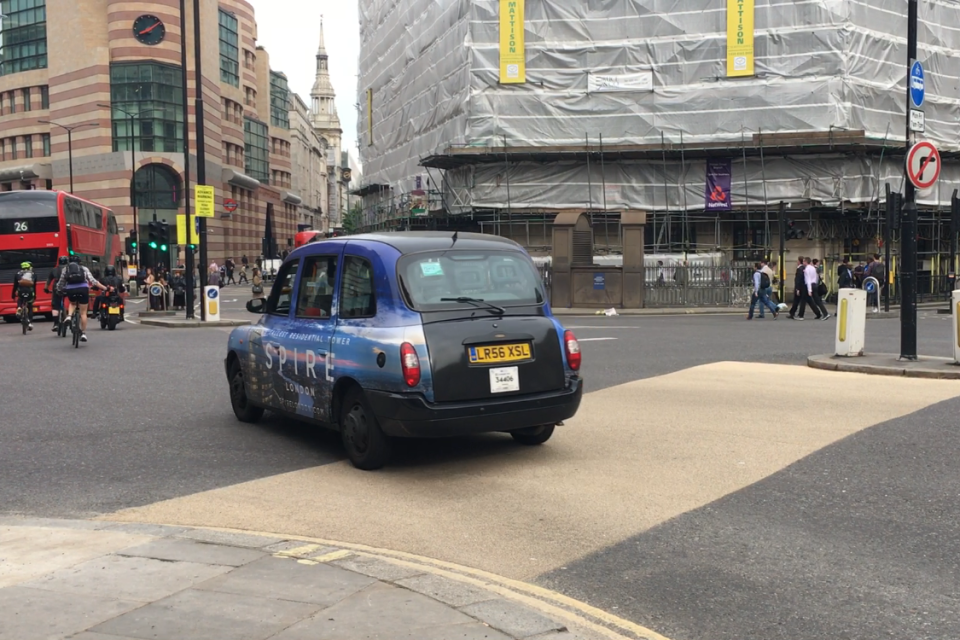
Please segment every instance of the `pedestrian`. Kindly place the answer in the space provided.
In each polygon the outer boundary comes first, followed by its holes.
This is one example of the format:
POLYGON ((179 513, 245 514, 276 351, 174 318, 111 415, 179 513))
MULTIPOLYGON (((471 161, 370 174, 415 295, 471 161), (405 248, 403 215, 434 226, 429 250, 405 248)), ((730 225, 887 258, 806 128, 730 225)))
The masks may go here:
POLYGON ((818 259, 812 259, 812 265, 817 275, 817 283, 814 289, 814 302, 818 305, 821 315, 824 320, 828 319, 830 316, 822 298, 828 295, 828 288, 824 282, 822 276, 822 265, 818 259))
POLYGON ((841 265, 837 267, 838 288, 854 288, 854 273, 850 266, 850 261, 849 257, 843 257, 841 265))
POLYGON ((770 299, 767 292, 771 287, 772 283, 767 273, 763 271, 763 264, 759 262, 755 264, 755 270, 753 274, 753 293, 747 319, 752 320, 754 316, 754 310, 758 303, 760 304, 759 314, 759 318, 763 320, 765 308, 769 308, 776 320, 780 312, 770 299))
POLYGON ((261 253, 261 255, 257 257, 255 262, 257 269, 260 269, 262 273, 263 261, 263 256, 261 253))
POLYGON ((253 271, 252 285, 251 290, 254 298, 263 298, 264 291, 263 282, 260 269, 255 267, 253 271))
POLYGON ((881 260, 880 253, 873 254, 873 259, 870 265, 869 276, 875 278, 879 285, 876 291, 868 295, 868 305, 876 309, 879 307, 879 296, 882 289, 886 286, 888 273, 886 265, 881 260))
POLYGON ((241 264, 245 266, 249 266, 249 260, 246 254, 244 254, 241 258, 241 264))
POLYGON ((793 303, 789 311, 788 316, 791 320, 797 319, 802 320, 805 306, 804 299, 805 299, 804 292, 806 288, 804 269, 804 258, 799 256, 795 273, 794 286, 794 296, 793 303))
MULTIPOLYGON (((804 274, 803 303, 810 306, 814 312, 817 320, 823 319, 823 314, 820 305, 816 301, 815 295, 818 289, 819 277, 816 269, 813 265, 811 259, 808 257, 804 259, 804 274)), ((801 307, 798 317, 802 320, 805 308, 801 307)))
POLYGON ((766 296, 772 301, 774 300, 773 295, 773 287, 780 283, 773 268, 777 266, 776 263, 770 263, 766 260, 761 260, 761 269, 767 276, 769 280, 769 285, 766 289, 766 296))
POLYGON ((860 261, 853 271, 853 283, 855 288, 862 288, 865 277, 865 266, 863 262, 864 261, 860 261))
POLYGON ((247 277, 248 265, 246 264, 242 264, 239 271, 239 277, 238 284, 242 284, 246 283, 250 285, 248 275, 247 277))
POLYGON ((225 262, 225 273, 226 277, 225 284, 238 284, 234 278, 235 264, 231 258, 227 258, 225 262))
POLYGON ((207 286, 215 286, 222 289, 222 281, 220 275, 220 271, 215 262, 211 264, 207 276, 207 286))
POLYGON ((184 270, 182 266, 179 266, 174 270, 171 284, 173 291, 173 308, 176 310, 183 310, 186 306, 186 283, 184 275, 184 270))

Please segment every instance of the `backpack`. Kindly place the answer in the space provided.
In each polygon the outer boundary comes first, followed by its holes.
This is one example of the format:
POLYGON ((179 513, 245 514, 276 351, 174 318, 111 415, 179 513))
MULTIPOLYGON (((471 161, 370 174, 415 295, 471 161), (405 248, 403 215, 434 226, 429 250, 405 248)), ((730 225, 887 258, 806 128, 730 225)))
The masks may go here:
POLYGON ((870 269, 869 276, 876 278, 881 286, 885 284, 886 275, 886 269, 885 265, 881 262, 877 261, 870 269))
POLYGON ((34 287, 35 283, 34 278, 34 272, 30 271, 20 271, 18 283, 20 287, 24 287, 29 288, 34 287))
POLYGON ((83 268, 80 264, 71 261, 66 268, 66 280, 67 284, 76 285, 85 283, 86 279, 83 268))
POLYGON ((771 282, 769 277, 767 273, 760 271, 760 289, 766 289, 771 287, 771 282))

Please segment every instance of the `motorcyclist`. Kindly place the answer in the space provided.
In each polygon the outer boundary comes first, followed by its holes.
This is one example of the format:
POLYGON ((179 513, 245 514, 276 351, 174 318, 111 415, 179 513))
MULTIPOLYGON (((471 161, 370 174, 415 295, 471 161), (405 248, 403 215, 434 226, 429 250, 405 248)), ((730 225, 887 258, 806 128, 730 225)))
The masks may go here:
POLYGON ((32 318, 32 312, 33 304, 36 299, 36 275, 30 262, 26 261, 21 263, 21 268, 16 275, 14 280, 11 300, 12 299, 17 301, 18 312, 26 313, 29 320, 28 329, 33 331, 32 318))
MULTIPOLYGON (((51 270, 48 276, 44 290, 46 293, 50 294, 52 285, 58 282, 62 273, 68 262, 68 256, 59 256, 58 265, 51 270)), ((52 313, 54 321, 53 332, 57 332, 59 327, 63 296, 57 291, 53 289, 52 296, 52 313)))
POLYGON ((116 268, 110 264, 104 270, 104 277, 99 281, 108 288, 108 291, 102 292, 95 297, 91 313, 96 317, 101 305, 105 304, 110 296, 109 288, 112 288, 116 295, 124 293, 126 288, 121 277, 117 275, 116 268))

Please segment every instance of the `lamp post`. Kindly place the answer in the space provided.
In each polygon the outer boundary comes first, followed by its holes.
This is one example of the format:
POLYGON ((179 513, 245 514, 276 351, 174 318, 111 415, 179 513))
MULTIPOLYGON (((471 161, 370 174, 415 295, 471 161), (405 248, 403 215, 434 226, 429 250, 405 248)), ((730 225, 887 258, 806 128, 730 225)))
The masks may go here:
POLYGON ((70 193, 74 193, 73 167, 72 144, 72 132, 83 127, 98 126, 98 123, 85 123, 74 125, 65 125, 49 120, 37 120, 41 124, 46 124, 58 127, 67 131, 68 139, 68 157, 69 171, 70 193))
MULTIPOLYGON (((908 179, 904 187, 904 202, 901 218, 901 341, 900 360, 917 361, 917 311, 916 306, 917 284, 917 222, 916 189, 908 179)), ((918 0, 908 0, 908 25, 906 91, 906 138, 905 149, 908 154, 913 141, 913 134, 910 130, 909 115, 911 100, 911 75, 910 70, 917 57, 918 41, 918 0)))

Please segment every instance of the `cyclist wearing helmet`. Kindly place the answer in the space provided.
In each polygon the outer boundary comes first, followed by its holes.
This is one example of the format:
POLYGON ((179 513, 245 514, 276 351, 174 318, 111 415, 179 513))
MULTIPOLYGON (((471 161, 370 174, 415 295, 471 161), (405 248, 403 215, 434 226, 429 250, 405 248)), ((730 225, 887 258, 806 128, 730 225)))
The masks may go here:
MULTIPOLYGON (((126 291, 122 278, 117 275, 116 269, 112 264, 105 268, 102 282, 108 289, 112 288, 117 294, 121 294, 126 291)), ((107 300, 108 292, 106 291, 97 296, 94 301, 92 311, 95 317, 101 306, 107 300)))
POLYGON ((33 330, 32 319, 32 312, 33 304, 36 298, 36 276, 30 262, 25 261, 21 263, 21 268, 16 275, 13 284, 12 299, 17 300, 18 315, 22 313, 26 313, 29 321, 28 327, 31 332, 33 330))
POLYGON ((79 307, 80 313, 81 334, 80 341, 87 342, 87 337, 85 333, 87 325, 87 312, 90 300, 90 288, 96 288, 102 290, 107 289, 95 279, 87 268, 81 265, 79 256, 70 256, 67 266, 63 271, 57 285, 57 290, 63 291, 63 295, 69 300, 69 307, 66 320, 73 315, 75 307, 79 307))
MULTIPOLYGON (((49 294, 51 291, 51 285, 58 282, 64 269, 68 263, 68 256, 61 256, 58 261, 58 265, 51 270, 48 276, 44 291, 49 294)), ((60 318, 60 312, 62 308, 63 297, 60 291, 54 290, 52 296, 52 313, 54 320, 53 332, 57 332, 59 328, 60 318)))

